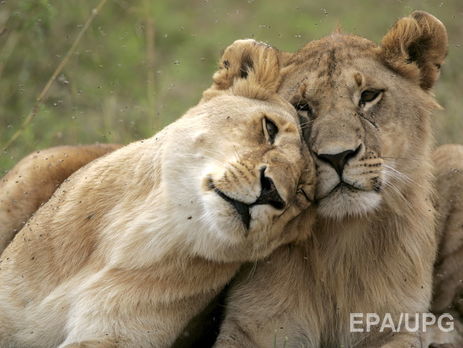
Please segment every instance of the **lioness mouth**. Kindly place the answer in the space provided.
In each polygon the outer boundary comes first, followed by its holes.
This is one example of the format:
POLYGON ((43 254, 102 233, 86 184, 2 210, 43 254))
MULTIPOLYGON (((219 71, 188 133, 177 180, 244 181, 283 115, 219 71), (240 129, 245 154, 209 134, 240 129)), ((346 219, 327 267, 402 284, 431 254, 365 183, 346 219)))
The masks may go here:
POLYGON ((318 198, 317 201, 320 201, 328 197, 334 193, 335 192, 344 189, 354 192, 363 191, 365 192, 367 190, 362 190, 362 189, 341 181, 326 194, 323 196, 318 198))
POLYGON ((228 202, 233 206, 240 216, 242 221, 246 228, 247 229, 249 229, 250 225, 251 218, 249 210, 252 205, 253 204, 247 204, 234 199, 224 194, 224 193, 214 186, 214 192, 215 192, 223 199, 228 202))
POLYGON ((233 206, 240 216, 243 223, 247 229, 249 229, 251 220, 250 208, 257 205, 265 205, 267 204, 281 211, 286 205, 284 201, 279 194, 272 180, 264 176, 265 167, 261 171, 261 191, 260 195, 255 202, 249 204, 242 202, 230 197, 215 186, 211 178, 208 178, 207 186, 222 198, 233 206))

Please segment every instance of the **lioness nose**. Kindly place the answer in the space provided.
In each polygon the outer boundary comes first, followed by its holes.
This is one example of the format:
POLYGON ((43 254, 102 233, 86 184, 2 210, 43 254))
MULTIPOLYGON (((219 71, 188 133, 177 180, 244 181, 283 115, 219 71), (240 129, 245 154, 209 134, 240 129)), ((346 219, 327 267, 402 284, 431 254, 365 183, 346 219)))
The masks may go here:
POLYGON ((334 154, 316 154, 319 159, 331 165, 336 171, 341 178, 345 166, 348 160, 356 156, 360 150, 360 146, 353 150, 351 149, 347 150, 334 154))
POLYGON ((285 203, 275 186, 273 180, 265 175, 266 166, 260 169, 260 175, 261 191, 260 195, 257 199, 252 205, 263 204, 268 204, 272 206, 277 209, 282 209, 285 207, 285 203))

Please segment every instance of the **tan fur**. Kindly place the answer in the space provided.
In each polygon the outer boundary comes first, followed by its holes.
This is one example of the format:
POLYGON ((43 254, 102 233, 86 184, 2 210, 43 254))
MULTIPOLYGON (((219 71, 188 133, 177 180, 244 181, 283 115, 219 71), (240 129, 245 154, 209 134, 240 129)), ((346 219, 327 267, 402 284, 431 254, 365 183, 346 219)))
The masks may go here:
POLYGON ((275 53, 265 47, 255 47, 266 52, 255 55, 266 59, 253 60, 245 78, 234 79, 230 88, 191 109, 181 118, 151 138, 131 144, 95 161, 78 171, 62 184, 49 201, 38 210, 4 251, 0 260, 0 347, 169 347, 191 318, 203 308, 233 276, 242 262, 266 257, 280 245, 307 237, 309 230, 300 228, 298 219, 292 219, 304 209, 304 224, 311 213, 307 210, 314 193, 314 167, 306 146, 302 140, 294 108, 275 94, 268 94, 264 100, 251 99, 264 86, 272 85, 265 79, 270 68, 280 70, 276 59, 267 59, 275 53), (248 204, 251 219, 248 229, 230 199, 248 204), (265 119, 271 120, 278 129, 275 139, 271 138, 265 119), (272 206, 277 199, 285 206, 272 206))
POLYGON ((267 100, 278 88, 281 82, 280 67, 280 53, 273 48, 264 43, 249 39, 246 40, 237 40, 225 50, 219 64, 219 69, 213 76, 213 85, 203 93, 203 101, 207 100, 218 93, 231 87, 236 88, 246 89, 253 85, 252 90, 246 92, 251 98, 267 100), (248 76, 248 71, 254 71, 253 61, 266 61, 267 63, 264 69, 261 69, 260 74, 252 74, 248 76), (255 86, 260 86, 260 88, 255 88, 255 86), (243 79, 244 75, 247 78, 243 79))
MULTIPOLYGON (((437 226, 439 248, 434 273, 434 296, 432 304, 432 311, 438 313, 450 313, 456 318, 461 318, 463 311, 463 271, 462 267, 463 253, 463 145, 442 145, 433 152, 433 161, 435 169, 437 200, 436 204, 438 213, 437 226)), ((444 343, 453 343, 458 347, 463 345, 463 325, 459 319, 456 323, 457 331, 449 333, 443 333, 436 330, 427 338, 429 342, 444 343)))
POLYGON ((416 12, 400 21, 386 35, 381 46, 359 37, 337 33, 309 44, 283 62, 283 80, 279 94, 301 109, 307 143, 317 157, 318 175, 317 195, 319 216, 311 239, 301 246, 284 246, 242 276, 233 287, 227 305, 226 316, 216 347, 223 347, 419 347, 421 338, 416 333, 350 333, 349 313, 391 313, 396 321, 399 313, 428 312, 431 299, 433 265, 437 247, 435 235, 435 212, 431 200, 433 194, 431 153, 432 143, 430 113, 437 104, 427 91, 436 76, 429 64, 441 64, 446 53, 446 35, 441 23, 432 16, 422 12, 416 12), (341 178, 322 156, 352 151, 342 173, 342 180, 352 186, 338 186, 341 178), (420 78, 413 76, 397 67, 415 44, 421 48, 412 52, 414 61, 410 61, 420 78), (359 103, 363 90, 383 90, 376 99, 367 103, 359 103), (414 22, 414 29, 404 28, 401 23, 414 22))
POLYGON ((409 17, 405 17, 396 22, 393 28, 383 39, 381 43, 384 59, 384 63, 393 69, 411 79, 415 80, 422 88, 427 89, 431 88, 438 79, 441 65, 447 54, 448 41, 447 34, 445 27, 438 19, 423 11, 415 11, 409 17))
POLYGON ((438 213, 438 229, 440 244, 439 252, 436 264, 436 278, 435 289, 436 295, 433 305, 433 309, 440 312, 448 310, 454 300, 458 310, 463 313, 463 308, 462 303, 458 303, 454 297, 457 292, 458 288, 462 288, 463 270, 459 265, 459 261, 463 258, 463 178, 463 145, 445 145, 436 149, 433 154, 433 159, 436 170, 436 189, 439 193, 438 197, 446 197, 445 201, 440 199, 437 203, 438 213))
POLYGON ((38 208, 42 204, 48 200, 60 184, 75 171, 93 160, 106 154, 120 147, 119 145, 105 144, 82 146, 62 146, 34 152, 23 159, 0 180, 0 255, 15 235, 38 208))

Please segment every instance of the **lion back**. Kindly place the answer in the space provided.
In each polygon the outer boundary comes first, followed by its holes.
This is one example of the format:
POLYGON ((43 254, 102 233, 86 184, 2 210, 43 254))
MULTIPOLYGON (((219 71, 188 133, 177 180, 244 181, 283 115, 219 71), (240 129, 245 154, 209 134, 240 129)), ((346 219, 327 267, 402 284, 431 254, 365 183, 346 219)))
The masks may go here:
POLYGON ((119 145, 109 144, 83 146, 61 146, 35 152, 25 157, 10 171, 0 180, 0 255, 8 244, 27 221, 43 203, 47 202, 60 184, 73 173, 90 162, 120 147, 119 145))

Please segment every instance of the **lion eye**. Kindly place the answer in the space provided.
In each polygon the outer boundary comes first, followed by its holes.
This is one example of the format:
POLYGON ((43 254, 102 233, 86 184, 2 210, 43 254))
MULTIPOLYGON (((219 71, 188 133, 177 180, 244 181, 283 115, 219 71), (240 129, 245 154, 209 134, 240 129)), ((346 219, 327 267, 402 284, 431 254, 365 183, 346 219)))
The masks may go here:
POLYGON ((383 92, 383 90, 375 90, 371 89, 373 90, 367 90, 363 91, 360 98, 359 105, 361 107, 365 105, 367 103, 372 102, 378 98, 383 92))
POLYGON ((307 117, 311 115, 313 115, 313 110, 310 105, 310 104, 304 101, 300 101, 295 104, 294 105, 295 109, 300 113, 306 114, 307 117))
POLYGON ((270 144, 274 144, 275 138, 279 130, 275 123, 265 116, 263 119, 263 129, 265 137, 266 137, 270 144))

